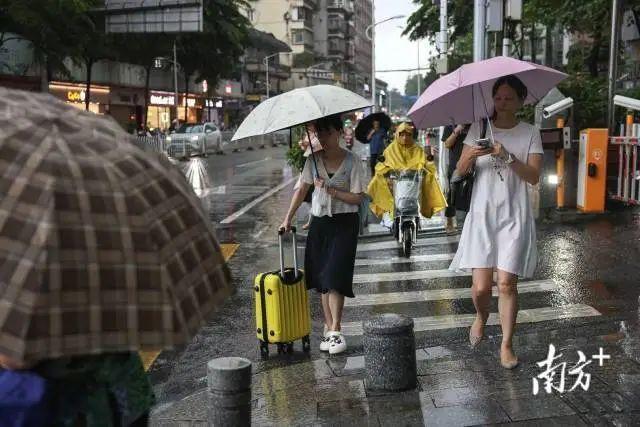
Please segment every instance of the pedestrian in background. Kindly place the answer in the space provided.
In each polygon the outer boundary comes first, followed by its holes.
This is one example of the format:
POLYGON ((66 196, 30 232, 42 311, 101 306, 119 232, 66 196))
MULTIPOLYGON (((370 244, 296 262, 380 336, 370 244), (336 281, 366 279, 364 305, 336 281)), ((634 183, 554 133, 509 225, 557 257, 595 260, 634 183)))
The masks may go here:
POLYGON ((291 228, 291 221, 310 187, 315 186, 312 201, 312 219, 306 243, 305 258, 305 278, 308 289, 314 289, 320 293, 324 317, 324 331, 319 350, 335 354, 345 351, 347 347, 346 341, 341 333, 341 323, 345 297, 354 298, 352 286, 359 227, 359 206, 366 188, 364 172, 358 157, 348 150, 341 148, 339 143, 342 131, 342 122, 339 114, 317 119, 315 124, 319 141, 323 148, 322 152, 308 157, 302 174, 302 184, 296 191, 281 227, 287 230, 291 228))
POLYGON ((497 284, 499 292, 498 305, 503 336, 500 351, 500 362, 505 369, 512 369, 518 365, 512 342, 518 309, 517 292, 518 277, 532 277, 537 261, 535 222, 529 198, 527 184, 535 185, 539 181, 543 151, 539 130, 533 125, 518 121, 516 114, 523 104, 528 92, 527 87, 516 76, 505 76, 497 80, 492 90, 495 109, 489 128, 492 144, 487 148, 477 142, 481 133, 479 124, 475 123, 470 127, 456 172, 461 176, 468 175, 475 167, 475 176, 470 209, 466 218, 458 249, 450 268, 454 270, 472 270, 473 283, 472 295, 477 314, 469 333, 471 347, 477 346, 483 338, 484 329, 489 313, 494 268, 497 271, 497 284))
MULTIPOLYGON (((456 168, 457 163, 460 158, 463 148, 465 139, 471 126, 458 124, 455 128, 452 126, 446 126, 444 130, 442 138, 445 148, 449 150, 449 160, 447 172, 447 182, 451 182, 451 178, 456 168)), ((446 233, 452 233, 456 231, 457 227, 456 216, 457 210, 454 201, 454 186, 450 185, 447 193, 447 207, 445 211, 446 222, 445 229, 446 233)))
POLYGON ((378 157, 384 152, 385 148, 385 139, 387 135, 387 130, 381 127, 380 121, 374 120, 372 129, 368 132, 367 139, 369 141, 370 159, 370 163, 371 177, 375 176, 375 167, 378 161, 378 157))

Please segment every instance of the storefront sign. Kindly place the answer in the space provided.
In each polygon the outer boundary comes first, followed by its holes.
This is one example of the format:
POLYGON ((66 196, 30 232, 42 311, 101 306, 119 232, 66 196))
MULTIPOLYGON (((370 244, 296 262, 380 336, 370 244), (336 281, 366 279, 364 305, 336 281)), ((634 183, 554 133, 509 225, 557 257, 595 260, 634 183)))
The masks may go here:
POLYGON ((175 105, 175 96, 171 95, 164 95, 152 94, 150 97, 150 104, 154 105, 171 106, 175 105))
MULTIPOLYGON (((196 105, 196 99, 194 98, 186 98, 186 106, 189 107, 194 108, 196 105)), ((182 105, 185 106, 185 98, 183 98, 182 101, 182 105)))
POLYGON ((73 90, 69 90, 68 92, 67 90, 67 100, 73 102, 84 102, 86 98, 86 92, 83 90, 77 91, 73 90))
POLYGON ((205 107, 210 108, 222 108, 223 106, 223 101, 220 99, 216 100, 212 99, 206 99, 205 102, 205 107))

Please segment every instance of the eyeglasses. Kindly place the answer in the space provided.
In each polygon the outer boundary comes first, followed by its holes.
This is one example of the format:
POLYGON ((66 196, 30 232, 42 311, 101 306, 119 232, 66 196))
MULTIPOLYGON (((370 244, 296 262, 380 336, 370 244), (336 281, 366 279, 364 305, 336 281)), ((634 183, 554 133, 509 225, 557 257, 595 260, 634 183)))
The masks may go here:
POLYGON ((413 134, 410 132, 400 132, 399 135, 402 136, 410 136, 413 134))

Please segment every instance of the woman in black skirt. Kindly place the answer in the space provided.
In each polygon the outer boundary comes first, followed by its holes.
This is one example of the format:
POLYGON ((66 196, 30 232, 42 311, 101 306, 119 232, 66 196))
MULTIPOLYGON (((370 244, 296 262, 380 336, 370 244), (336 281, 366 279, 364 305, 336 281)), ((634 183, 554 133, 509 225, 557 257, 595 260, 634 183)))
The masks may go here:
POLYGON ((346 342, 341 333, 341 321, 345 297, 354 297, 352 285, 359 226, 358 208, 366 188, 364 172, 359 158, 351 152, 340 147, 339 143, 342 130, 342 122, 339 114, 318 119, 315 124, 318 138, 324 150, 315 154, 315 163, 312 156, 308 157, 302 174, 302 183, 295 193, 282 227, 289 230, 291 221, 309 189, 313 184, 315 190, 312 197, 312 218, 306 244, 305 259, 305 276, 308 289, 315 289, 321 293, 322 304, 325 321, 323 338, 320 345, 320 350, 335 354, 346 351, 346 342))

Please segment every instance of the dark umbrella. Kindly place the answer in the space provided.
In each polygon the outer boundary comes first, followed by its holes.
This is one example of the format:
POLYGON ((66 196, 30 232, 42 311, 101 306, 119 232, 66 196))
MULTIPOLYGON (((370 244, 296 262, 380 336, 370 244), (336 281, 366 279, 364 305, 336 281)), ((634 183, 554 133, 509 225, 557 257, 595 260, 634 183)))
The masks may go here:
POLYGON ((368 132, 372 129, 374 121, 379 121, 382 128, 388 131, 391 127, 392 124, 391 119, 387 114, 382 112, 378 112, 369 115, 361 120, 357 126, 355 130, 355 136, 358 141, 366 144, 370 142, 367 140, 368 132))
POLYGON ((135 146, 115 121, 77 109, 46 95, 0 88, 0 248, 0 353, 21 362, 80 355, 139 350, 159 350, 189 342, 213 312, 233 290, 229 273, 207 214, 180 171, 155 153, 144 152, 135 146))

